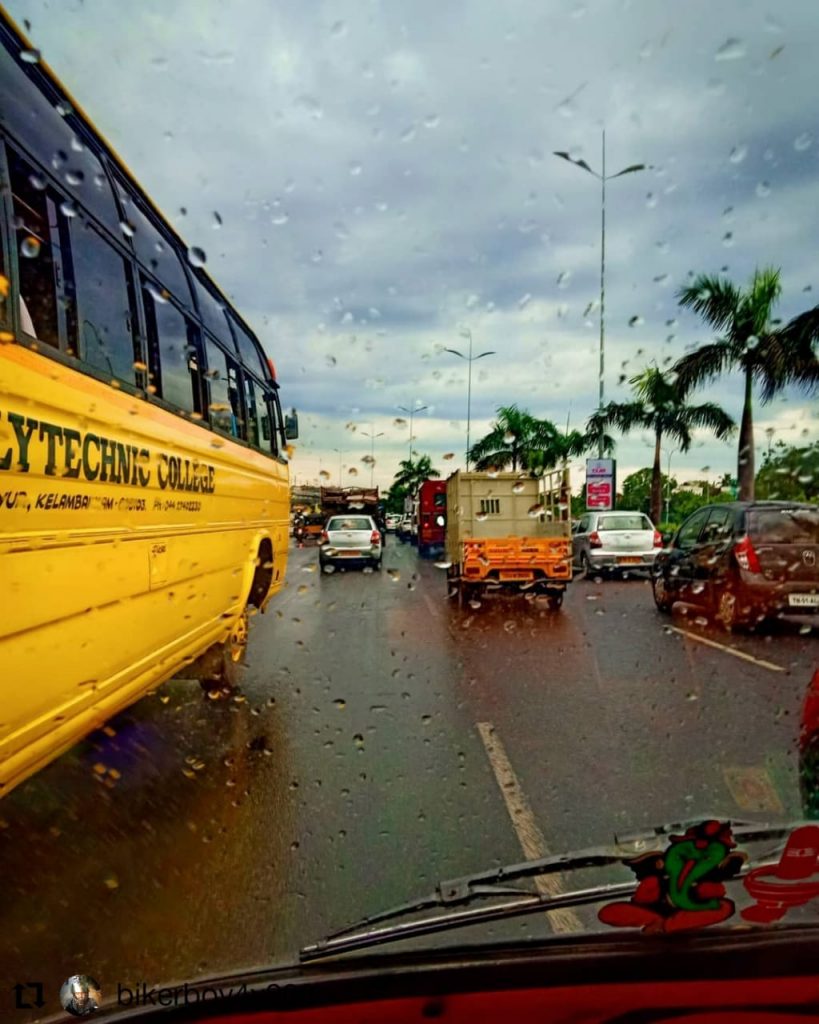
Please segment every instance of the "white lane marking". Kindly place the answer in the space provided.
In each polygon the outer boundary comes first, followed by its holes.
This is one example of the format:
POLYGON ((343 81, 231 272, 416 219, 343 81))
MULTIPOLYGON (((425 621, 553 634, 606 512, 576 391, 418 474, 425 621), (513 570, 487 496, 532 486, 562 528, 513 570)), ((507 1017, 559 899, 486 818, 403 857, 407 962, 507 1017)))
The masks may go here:
POLYGON ((714 648, 741 659, 763 667, 771 671, 780 672, 787 672, 784 667, 762 659, 759 659, 745 652, 727 646, 689 631, 684 630, 677 627, 671 626, 670 630, 701 644, 714 648))
MULTIPOLYGON (((511 765, 503 745, 492 724, 488 722, 478 722, 477 727, 520 845, 527 860, 539 859, 548 856, 550 851, 536 822, 530 806, 511 765)), ((579 918, 570 908, 547 911, 547 917, 554 933, 576 933, 584 930, 579 918)), ((543 895, 554 897, 564 893, 561 876, 554 874, 536 877, 534 881, 537 890, 543 895)))
POLYGON ((422 591, 422 596, 429 609, 430 613, 435 617, 440 617, 440 613, 438 608, 436 608, 432 600, 429 595, 426 591, 422 591))

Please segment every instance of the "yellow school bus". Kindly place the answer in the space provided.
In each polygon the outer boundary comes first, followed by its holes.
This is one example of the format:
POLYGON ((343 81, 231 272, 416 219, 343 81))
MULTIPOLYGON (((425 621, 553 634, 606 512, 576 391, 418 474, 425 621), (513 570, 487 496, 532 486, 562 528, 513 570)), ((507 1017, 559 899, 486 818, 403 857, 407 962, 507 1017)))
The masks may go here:
POLYGON ((206 686, 233 686, 247 636, 249 610, 262 609, 284 582, 288 542, 289 500, 288 440, 298 435, 296 416, 283 417, 275 371, 251 329, 203 271, 204 254, 188 249, 47 68, 32 56, 16 28, 3 15, 0 19, 0 520, 0 677, 4 693, 0 713, 0 795, 118 711, 173 675, 197 678, 206 686))

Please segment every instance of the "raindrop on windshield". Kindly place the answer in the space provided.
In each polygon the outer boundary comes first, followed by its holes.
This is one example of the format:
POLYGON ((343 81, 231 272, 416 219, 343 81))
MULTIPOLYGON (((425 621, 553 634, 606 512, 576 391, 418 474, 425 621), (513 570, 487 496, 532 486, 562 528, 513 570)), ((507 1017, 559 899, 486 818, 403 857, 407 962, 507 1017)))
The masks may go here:
POLYGON ((160 288, 151 281, 146 282, 146 289, 154 300, 160 304, 164 304, 168 302, 169 293, 163 289, 160 288))
POLYGON ((736 38, 728 38, 718 49, 715 54, 716 61, 729 61, 741 59, 746 56, 746 50, 742 41, 736 38))
POLYGON ((401 418, 397 418, 393 420, 393 425, 398 428, 402 428, 407 425, 407 421, 401 418))
POLYGON ((525 484, 522 482, 517 482, 513 485, 512 490, 514 494, 521 494, 525 489, 525 484))
POLYGON ((488 513, 484 512, 478 512, 475 516, 476 521, 483 522, 488 518, 488 513))
POLYGON ((807 151, 811 146, 813 141, 812 134, 805 132, 796 137, 793 143, 793 148, 798 152, 802 152, 807 151))
POLYGON ((544 506, 540 503, 538 503, 533 505, 529 508, 527 513, 529 517, 536 518, 541 515, 545 511, 544 506))
POLYGON ((337 360, 335 356, 328 354, 325 359, 326 365, 331 368, 337 366, 337 360))
POLYGON ((356 476, 358 475, 358 469, 355 467, 350 467, 348 471, 349 475, 356 476))
POLYGON ((193 268, 200 268, 204 266, 206 262, 206 254, 204 250, 198 247, 191 247, 188 251, 188 261, 193 268))
POLYGON ((213 223, 213 228, 219 228, 222 226, 223 222, 221 215, 217 211, 213 211, 212 215, 213 223))
POLYGON ((134 237, 136 230, 135 226, 131 223, 125 220, 122 220, 119 225, 122 232, 126 237, 134 237))
POLYGON ((559 275, 556 281, 557 287, 561 289, 566 289, 569 284, 571 276, 571 271, 562 271, 559 275))
POLYGON ((20 58, 22 62, 30 64, 35 64, 39 62, 41 58, 41 52, 36 49, 25 49, 20 52, 20 58))
POLYGON ((451 452, 447 453, 445 453, 442 457, 443 461, 448 461, 452 460, 455 456, 455 453, 451 452))
POLYGON ((29 182, 33 188, 39 191, 45 190, 47 183, 44 177, 38 173, 32 173, 29 177, 29 182))
POLYGON ((723 246, 728 247, 732 247, 734 244, 733 232, 726 232, 723 237, 722 242, 723 246))
POLYGON ((362 172, 363 168, 361 163, 353 161, 349 165, 349 173, 353 176, 359 176, 362 172))
POLYGON ((20 249, 22 256, 29 258, 36 258, 40 252, 41 244, 38 239, 32 236, 26 236, 21 242, 20 249))
POLYGON ((81 185, 84 180, 84 172, 78 169, 71 169, 66 172, 65 179, 68 184, 75 187, 81 185))
POLYGON ((639 315, 634 315, 629 319, 628 323, 630 327, 641 326, 644 322, 644 318, 639 315))
POLYGON ((75 203, 71 200, 66 200, 59 205, 61 211, 65 217, 70 218, 76 217, 78 213, 75 203))
POLYGON ((657 203, 657 199, 654 193, 649 192, 646 196, 646 204, 648 208, 652 208, 656 207, 657 203))
POLYGON ((744 160, 748 152, 748 146, 743 144, 733 147, 729 155, 730 162, 734 164, 739 164, 744 160))
POLYGON ((761 181, 756 187, 755 191, 757 196, 760 198, 767 198, 771 193, 771 187, 768 181, 761 181))

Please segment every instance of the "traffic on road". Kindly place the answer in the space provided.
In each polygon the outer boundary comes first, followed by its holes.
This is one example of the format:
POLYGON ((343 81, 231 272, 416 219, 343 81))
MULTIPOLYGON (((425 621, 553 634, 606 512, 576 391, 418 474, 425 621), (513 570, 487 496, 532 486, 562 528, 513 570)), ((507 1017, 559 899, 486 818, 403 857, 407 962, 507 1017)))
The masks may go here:
POLYGON ((126 8, 11 0, 0 11, 0 620, 0 1020, 227 1021, 541 1020, 819 1020, 819 309, 815 297, 817 23, 808 6, 629 4, 426 5, 152 3, 126 8))

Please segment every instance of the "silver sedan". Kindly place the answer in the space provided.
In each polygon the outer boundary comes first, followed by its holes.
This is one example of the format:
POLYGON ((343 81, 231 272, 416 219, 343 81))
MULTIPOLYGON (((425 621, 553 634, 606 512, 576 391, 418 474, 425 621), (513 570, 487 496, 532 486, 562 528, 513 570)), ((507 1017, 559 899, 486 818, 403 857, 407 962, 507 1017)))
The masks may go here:
POLYGON ((585 513, 573 527, 573 563, 588 575, 598 572, 621 572, 639 569, 650 569, 663 545, 662 536, 646 514, 621 510, 585 513))
POLYGON ((322 570, 331 571, 341 566, 364 565, 380 570, 382 558, 382 540, 380 532, 374 520, 369 516, 353 514, 334 516, 329 519, 321 536, 319 555, 319 562, 322 570))

